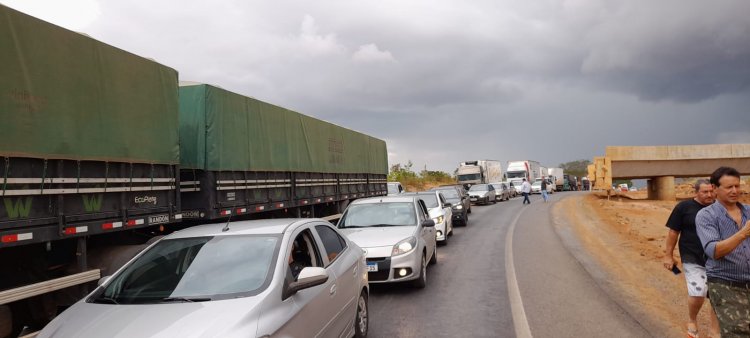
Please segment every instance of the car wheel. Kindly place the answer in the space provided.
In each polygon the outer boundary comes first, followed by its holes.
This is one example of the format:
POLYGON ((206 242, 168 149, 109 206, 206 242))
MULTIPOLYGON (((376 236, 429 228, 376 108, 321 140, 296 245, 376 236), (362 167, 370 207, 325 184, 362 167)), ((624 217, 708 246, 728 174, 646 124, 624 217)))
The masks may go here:
POLYGON ((413 286, 417 288, 425 288, 426 286, 427 281, 426 272, 426 259, 424 255, 422 257, 420 270, 420 274, 417 279, 413 281, 413 286))
POLYGON ((430 265, 433 265, 438 263, 437 250, 437 246, 435 246, 433 252, 433 254, 429 262, 430 265))
POLYGON ((368 302, 368 298, 366 292, 362 291, 359 297, 356 316, 355 323, 355 338, 363 338, 367 337, 369 325, 368 302))

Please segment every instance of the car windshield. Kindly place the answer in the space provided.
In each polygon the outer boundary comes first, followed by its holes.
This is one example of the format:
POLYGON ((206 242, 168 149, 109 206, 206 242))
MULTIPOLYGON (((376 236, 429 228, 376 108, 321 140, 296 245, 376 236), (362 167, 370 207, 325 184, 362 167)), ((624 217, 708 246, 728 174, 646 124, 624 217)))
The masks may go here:
POLYGON ((387 191, 390 195, 391 194, 399 193, 398 188, 398 186, 394 184, 388 184, 387 187, 387 191))
POLYGON ((471 187, 470 187, 469 191, 488 191, 489 189, 487 185, 483 184, 484 185, 475 185, 471 187))
POLYGON ((506 174, 508 178, 522 178, 526 177, 526 172, 524 171, 519 171, 517 172, 507 172, 507 174, 506 174))
POLYGON ((534 186, 541 186, 541 181, 536 181, 531 185, 534 186))
POLYGON ((115 304, 135 304, 206 301, 256 295, 268 286, 272 275, 280 242, 278 236, 256 236, 246 235, 184 238, 164 240, 157 243, 118 274, 103 288, 89 298, 89 302, 115 304))
POLYGON ((417 226, 414 204, 411 202, 390 202, 386 203, 373 203, 350 205, 337 226, 341 228, 376 227, 391 226, 417 226))

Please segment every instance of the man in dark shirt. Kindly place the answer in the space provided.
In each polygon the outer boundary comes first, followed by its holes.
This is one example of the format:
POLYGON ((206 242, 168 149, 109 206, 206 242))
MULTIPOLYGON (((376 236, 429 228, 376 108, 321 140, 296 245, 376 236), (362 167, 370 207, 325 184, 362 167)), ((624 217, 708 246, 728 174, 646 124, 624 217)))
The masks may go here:
MULTIPOLYGON (((714 202, 713 187, 708 180, 700 179, 694 185, 696 195, 693 199, 682 201, 675 206, 666 224, 669 229, 666 240, 665 253, 663 264, 666 269, 671 270, 676 264, 673 254, 679 236, 679 250, 688 290, 688 308, 689 320, 687 327, 689 337, 698 337, 697 316, 707 295, 707 284, 705 264, 706 260, 702 245, 696 231, 696 215, 700 210, 714 202)), ((719 337, 719 328, 718 321, 714 312, 710 312, 710 317, 712 336, 719 337)))

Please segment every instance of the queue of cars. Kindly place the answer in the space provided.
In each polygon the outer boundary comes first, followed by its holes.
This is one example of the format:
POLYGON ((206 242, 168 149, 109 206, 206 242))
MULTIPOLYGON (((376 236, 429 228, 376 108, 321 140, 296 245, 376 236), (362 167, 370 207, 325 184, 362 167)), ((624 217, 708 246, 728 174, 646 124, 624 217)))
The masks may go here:
MULTIPOLYGON (((496 195, 493 185, 478 185, 466 192, 461 185, 437 187, 425 192, 407 193, 399 184, 394 195, 360 199, 352 202, 335 225, 321 219, 275 219, 240 221, 196 226, 172 233, 154 242, 112 275, 101 278, 96 289, 53 320, 39 333, 38 337, 99 337, 104 332, 115 332, 122 337, 201 337, 205 336, 228 337, 299 337, 310 336, 333 337, 366 337, 370 322, 368 303, 370 283, 406 282, 419 289, 427 285, 427 266, 438 263, 437 241, 446 243, 453 232, 453 222, 467 226, 472 203, 495 203, 496 195)), ((500 184, 500 199, 508 199, 510 192, 507 185, 500 184)))

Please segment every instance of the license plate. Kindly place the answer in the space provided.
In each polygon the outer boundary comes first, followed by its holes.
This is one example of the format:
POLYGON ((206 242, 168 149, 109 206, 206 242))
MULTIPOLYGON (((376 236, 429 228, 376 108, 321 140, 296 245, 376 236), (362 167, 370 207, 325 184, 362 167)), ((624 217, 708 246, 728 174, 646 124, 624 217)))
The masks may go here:
POLYGON ((367 271, 370 272, 377 272, 378 270, 378 265, 375 263, 369 264, 368 262, 367 267, 367 271))
POLYGON ((157 215, 149 216, 149 224, 153 225, 156 224, 162 224, 169 223, 169 215, 167 214, 163 214, 161 215, 157 215))

